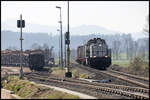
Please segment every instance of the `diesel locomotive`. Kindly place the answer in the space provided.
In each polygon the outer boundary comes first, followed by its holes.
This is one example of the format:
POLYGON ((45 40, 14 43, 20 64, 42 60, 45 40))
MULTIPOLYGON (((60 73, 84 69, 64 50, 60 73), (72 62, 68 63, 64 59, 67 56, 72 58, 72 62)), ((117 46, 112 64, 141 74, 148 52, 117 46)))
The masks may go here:
POLYGON ((77 63, 85 65, 98 69, 105 69, 111 65, 111 49, 109 49, 107 44, 104 39, 98 38, 93 38, 95 39, 90 39, 87 43, 81 46, 78 46, 76 52, 76 62, 79 62, 77 63))

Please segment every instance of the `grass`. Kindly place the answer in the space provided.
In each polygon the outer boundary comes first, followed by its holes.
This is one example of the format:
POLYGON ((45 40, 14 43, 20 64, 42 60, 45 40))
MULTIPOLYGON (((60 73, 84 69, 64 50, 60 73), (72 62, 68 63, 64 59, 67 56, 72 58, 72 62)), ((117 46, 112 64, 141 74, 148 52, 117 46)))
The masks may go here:
POLYGON ((69 94, 65 93, 61 93, 57 91, 58 92, 52 93, 46 98, 49 99, 71 99, 69 98, 75 99, 79 99, 79 97, 69 94))
POLYGON ((54 90, 54 89, 41 86, 39 86, 35 84, 30 83, 28 80, 19 80, 18 76, 12 77, 14 76, 9 76, 8 79, 8 83, 4 83, 6 82, 2 81, 2 87, 9 90, 14 91, 14 93, 24 98, 28 99, 32 98, 37 99, 41 98, 42 99, 79 99, 79 97, 74 95, 58 91, 54 90))
POLYGON ((113 60, 112 63, 113 64, 111 65, 116 64, 122 67, 128 67, 130 63, 130 61, 126 60, 113 60))
POLYGON ((57 66, 59 64, 59 60, 60 59, 56 58, 55 63, 57 66))
POLYGON ((89 78, 89 75, 85 73, 81 74, 79 74, 79 78, 89 78))
MULTIPOLYGON (((126 59, 127 57, 126 53, 121 53, 118 55, 122 58, 120 59, 126 59)), ((114 59, 116 58, 113 58, 114 56, 114 54, 112 54, 112 60, 113 59, 114 59)))
POLYGON ((73 70, 72 71, 72 77, 76 78, 76 77, 80 76, 77 74, 79 74, 77 70, 75 69, 73 70))
POLYGON ((57 66, 59 67, 52 67, 51 70, 52 71, 51 74, 62 77, 63 76, 65 76, 66 70, 67 69, 57 66))
MULTIPOLYGON (((145 59, 145 60, 149 58, 148 54, 149 56, 149 53, 147 52, 145 52, 145 57, 141 57, 143 56, 143 53, 138 53, 135 55, 143 58, 145 59)), ((127 54, 125 53, 119 53, 118 58, 123 59, 127 59, 127 54)), ((111 55, 112 59, 116 59, 115 53, 114 55, 112 52, 112 57, 111 55)), ((133 58, 134 58, 134 57, 133 56, 133 58)))
POLYGON ((77 69, 73 69, 75 70, 72 70, 72 76, 75 78, 89 78, 90 76, 86 73, 79 73, 77 69))
POLYGON ((64 66, 63 68, 59 66, 57 67, 52 67, 51 69, 52 71, 61 70, 65 70, 64 66))
POLYGON ((114 60, 112 61, 112 65, 114 65, 115 64, 120 66, 115 66, 115 69, 113 66, 113 70, 114 69, 125 72, 126 73, 137 75, 145 77, 149 77, 149 60, 146 60, 141 57, 134 57, 134 59, 129 61, 127 60, 114 60))
POLYGON ((32 84, 28 81, 26 80, 19 80, 19 77, 17 76, 9 76, 8 79, 8 83, 7 84, 4 82, 2 82, 3 89, 4 88, 5 88, 9 90, 14 91, 15 94, 17 94, 22 97, 27 97, 25 96, 31 93, 31 91, 29 92, 28 93, 29 89, 30 88, 25 88, 30 85, 32 84), (24 89, 24 91, 21 90, 24 89), (21 91, 23 92, 20 92, 21 91))

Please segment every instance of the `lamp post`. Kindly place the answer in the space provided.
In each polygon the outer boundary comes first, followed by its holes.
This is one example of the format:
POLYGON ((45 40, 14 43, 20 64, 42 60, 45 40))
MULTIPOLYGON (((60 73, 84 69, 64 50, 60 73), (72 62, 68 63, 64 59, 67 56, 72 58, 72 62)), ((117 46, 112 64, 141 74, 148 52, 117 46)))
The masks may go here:
POLYGON ((61 37, 61 65, 63 69, 63 49, 62 36, 63 38, 62 33, 62 27, 61 14, 61 7, 57 6, 55 7, 59 9, 60 9, 60 22, 59 20, 60 25, 60 29, 61 37))
MULTIPOLYGON (((60 36, 58 36, 59 42, 59 67, 60 65, 60 36)), ((58 32, 61 30, 57 29, 58 32)))
MULTIPOLYGON (((65 64, 65 68, 66 66, 66 43, 64 45, 64 49, 65 53, 64 51, 65 55, 65 60, 64 58, 65 62, 64 60, 65 64)), ((65 35, 67 34, 64 34, 64 38, 65 42, 66 42, 66 36, 65 35)))

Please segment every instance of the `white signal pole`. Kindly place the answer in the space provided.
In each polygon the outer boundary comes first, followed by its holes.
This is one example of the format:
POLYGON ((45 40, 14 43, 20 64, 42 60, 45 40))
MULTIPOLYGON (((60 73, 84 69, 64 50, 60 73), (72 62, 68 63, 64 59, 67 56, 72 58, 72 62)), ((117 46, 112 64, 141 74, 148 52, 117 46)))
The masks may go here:
POLYGON ((19 77, 20 79, 24 79, 23 71, 22 64, 22 57, 23 53, 22 44, 23 37, 22 39, 22 13, 20 16, 20 25, 21 25, 20 29, 21 35, 20 36, 21 46, 20 59, 20 65, 21 69, 20 67, 20 73, 19 77))

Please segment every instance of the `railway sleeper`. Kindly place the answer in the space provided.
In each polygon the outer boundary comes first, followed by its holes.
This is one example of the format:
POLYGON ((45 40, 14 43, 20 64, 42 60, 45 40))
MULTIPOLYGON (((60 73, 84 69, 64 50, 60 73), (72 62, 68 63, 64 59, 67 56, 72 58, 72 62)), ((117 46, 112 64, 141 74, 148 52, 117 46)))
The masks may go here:
MULTIPOLYGON (((120 92, 115 90, 111 90, 106 88, 100 88, 102 89, 98 88, 97 88, 95 89, 99 89, 102 91, 107 92, 113 92, 119 94, 123 94, 125 96, 129 96, 135 98, 144 98, 142 96, 138 96, 137 94, 137 96, 133 94, 131 94, 124 92, 120 92)), ((38 77, 39 80, 42 81, 44 80, 49 82, 50 81, 47 79, 42 79, 38 77)), ((55 80, 49 80, 54 82, 57 83, 59 83, 55 80)), ((92 87, 87 86, 87 88, 91 89, 90 88, 92 87)), ((137 91, 137 89, 134 90, 137 91)), ((61 83, 62 83, 62 82, 61 81, 61 83)), ((142 90, 142 89, 141 88, 141 90, 142 90)))

